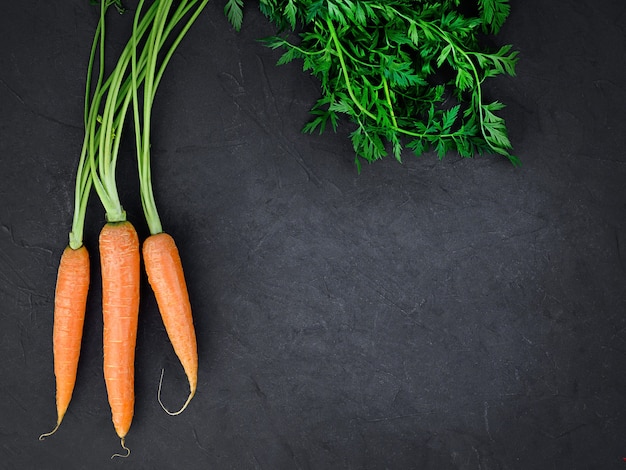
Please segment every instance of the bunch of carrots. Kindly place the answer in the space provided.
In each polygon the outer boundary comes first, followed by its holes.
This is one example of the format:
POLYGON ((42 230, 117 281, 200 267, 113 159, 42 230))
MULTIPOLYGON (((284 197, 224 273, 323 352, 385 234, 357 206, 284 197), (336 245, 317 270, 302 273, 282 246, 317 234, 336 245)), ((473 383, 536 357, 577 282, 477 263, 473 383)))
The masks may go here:
POLYGON ((161 405, 170 414, 178 414, 185 409, 196 392, 198 363, 197 346, 191 308, 179 252, 172 237, 163 231, 152 190, 150 158, 151 111, 157 89, 169 61, 181 41, 209 0, 181 0, 174 5, 173 0, 156 0, 148 7, 140 0, 134 14, 132 33, 110 75, 105 74, 105 47, 107 10, 113 5, 121 11, 120 0, 100 0, 100 14, 90 53, 86 83, 84 117, 85 133, 76 176, 74 211, 68 246, 63 251, 58 270, 54 308, 53 348, 56 389, 57 423, 52 431, 41 435, 41 440, 57 431, 69 406, 76 380, 90 279, 90 256, 82 241, 88 197, 94 188, 105 210, 106 222, 99 235, 99 249, 102 283, 103 345, 103 371, 114 428, 126 453, 113 456, 127 456, 131 453, 124 443, 134 415, 134 370, 140 291, 140 269, 142 256, 149 283, 154 293, 167 334, 186 374, 189 384, 189 396, 179 411, 171 412, 161 405), (150 233, 141 248, 136 230, 127 218, 117 191, 116 167, 125 121, 132 111, 142 207, 150 233))

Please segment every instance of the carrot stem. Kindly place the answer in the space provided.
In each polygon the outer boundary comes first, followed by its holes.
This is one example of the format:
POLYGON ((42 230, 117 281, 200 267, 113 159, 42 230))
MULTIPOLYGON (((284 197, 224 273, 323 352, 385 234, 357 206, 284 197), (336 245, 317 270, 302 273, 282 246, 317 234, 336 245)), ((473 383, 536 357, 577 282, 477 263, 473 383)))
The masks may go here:
MULTIPOLYGON (((170 21, 165 23, 171 6, 171 1, 163 0, 153 22, 153 28, 147 40, 143 52, 148 56, 148 61, 144 85, 142 115, 140 115, 136 66, 136 57, 138 42, 135 32, 137 28, 137 14, 133 27, 132 41, 133 45, 132 76, 134 81, 133 92, 133 106, 136 141, 136 147, 140 184, 140 191, 143 210, 150 233, 154 235, 162 232, 162 226, 155 201, 152 183, 150 146, 152 109, 157 89, 166 68, 170 60, 178 46, 208 2, 204 0, 197 5, 198 1, 182 2, 172 15, 170 21), (194 7, 196 7, 175 38, 158 66, 159 54, 164 44, 164 40, 194 7)), ((137 8, 138 13, 145 2, 141 0, 137 8)))
POLYGON ((101 89, 104 75, 104 50, 105 30, 104 13, 109 5, 102 1, 101 14, 96 29, 90 52, 86 79, 84 116, 85 136, 80 156, 76 178, 75 187, 74 210, 72 226, 69 236, 69 244, 72 249, 79 249, 83 243, 84 224, 86 213, 86 208, 93 181, 90 165, 86 165, 86 152, 89 135, 87 131, 92 114, 93 105, 101 89), (90 97, 91 93, 92 76, 95 65, 95 59, 98 48, 100 50, 99 59, 98 76, 93 97, 90 97))
MULTIPOLYGON (((127 73, 133 48, 130 40, 124 48, 116 65, 106 81, 94 95, 87 123, 87 134, 85 147, 94 187, 105 209, 107 222, 120 222, 127 219, 119 198, 115 177, 115 173, 123 126, 132 97, 132 88, 144 79, 147 60, 145 56, 140 57, 137 76, 135 82, 127 73)), ((134 32, 137 39, 141 39, 146 33, 158 10, 158 4, 154 3, 147 11, 134 32)), ((104 23, 105 7, 101 5, 101 22, 104 23)), ((101 68, 103 68, 104 60, 103 52, 101 50, 101 68)))
MULTIPOLYGON (((107 221, 117 222, 126 220, 126 215, 119 198, 115 177, 115 173, 123 124, 131 98, 135 109, 138 100, 137 91, 142 81, 146 81, 144 94, 145 102, 144 109, 151 109, 155 93, 166 65, 179 43, 208 1, 203 0, 174 40, 163 60, 160 71, 156 71, 158 54, 177 25, 198 1, 182 2, 168 21, 168 17, 172 4, 172 0, 158 0, 153 3, 143 16, 141 16, 144 1, 140 2, 134 17, 132 34, 121 55, 113 71, 103 86, 103 93, 97 94, 91 109, 91 116, 89 120, 89 139, 87 151, 94 186, 105 209, 107 221), (150 30, 139 58, 137 57, 138 45, 149 29, 150 30), (106 98, 103 103, 101 116, 92 111, 99 110, 103 98, 106 90, 106 98), (130 77, 128 73, 129 64, 131 68, 130 77)), ((142 181, 142 205, 151 231, 161 232, 159 217, 152 192, 150 170, 149 166, 150 112, 144 113, 143 129, 149 129, 145 135, 137 125, 139 121, 138 108, 135 112, 136 135, 141 136, 141 144, 137 143, 138 149, 142 149, 141 154, 147 155, 147 164, 140 166, 140 185, 142 181)))

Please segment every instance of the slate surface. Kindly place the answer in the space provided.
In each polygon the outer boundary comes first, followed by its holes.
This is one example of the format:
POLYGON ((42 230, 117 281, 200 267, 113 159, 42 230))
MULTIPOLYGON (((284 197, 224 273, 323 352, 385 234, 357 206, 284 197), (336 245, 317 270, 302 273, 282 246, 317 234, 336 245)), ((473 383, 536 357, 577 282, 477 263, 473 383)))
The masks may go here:
MULTIPOLYGON (((136 414, 127 442, 133 453, 127 461, 109 459, 120 447, 111 423, 102 374, 97 235, 105 216, 95 197, 90 202, 85 238, 95 263, 77 385, 66 419, 57 434, 41 443, 36 437, 53 427, 55 417, 51 341, 53 295, 57 265, 71 222, 74 174, 81 143, 84 75, 98 10, 85 0, 31 1, 4 3, 0 20, 0 380, 0 468, 13 469, 483 469, 626 469, 626 232, 626 8, 621 0, 512 1, 512 14, 497 40, 521 51, 517 78, 490 82, 488 92, 508 105, 505 114, 521 170, 491 155, 469 160, 407 157, 401 166, 391 158, 355 171, 346 125, 335 135, 305 136, 299 132, 318 93, 317 82, 301 72, 299 63, 276 68, 277 55, 255 41, 274 30, 253 7, 247 8, 244 31, 235 34, 222 14, 223 0, 211 2, 182 45, 165 77, 155 105, 153 149, 155 190, 164 225, 179 243, 194 308, 200 354, 199 391, 188 410, 177 418, 165 415, 155 398, 161 368, 165 369, 163 400, 174 407, 183 400, 187 385, 167 339, 152 296, 144 279, 137 351, 136 414)), ((148 233, 141 214, 131 145, 125 145, 118 173, 123 203, 143 238, 148 233)), ((117 19, 110 29, 110 52, 122 46, 130 15, 117 19)))

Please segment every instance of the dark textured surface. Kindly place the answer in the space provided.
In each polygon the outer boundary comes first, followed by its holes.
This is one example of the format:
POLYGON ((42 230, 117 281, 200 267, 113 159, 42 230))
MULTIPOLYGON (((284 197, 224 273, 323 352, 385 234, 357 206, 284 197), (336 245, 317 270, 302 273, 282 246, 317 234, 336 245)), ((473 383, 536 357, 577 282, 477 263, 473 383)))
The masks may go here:
MULTIPOLYGON (((43 443, 36 438, 55 423, 51 342, 53 294, 57 265, 71 222, 74 174, 81 142, 84 74, 98 11, 85 0, 7 2, 0 16, 0 198, 0 468, 12 469, 51 468, 216 469, 622 469, 626 452, 626 86, 626 9, 621 0, 512 1, 512 13, 498 40, 520 50, 518 77, 490 82, 487 92, 508 105, 505 114, 521 170, 490 156, 469 160, 406 157, 402 166, 391 159, 367 166, 357 176, 345 126, 336 135, 304 136, 299 132, 318 93, 317 84, 295 64, 275 68, 276 54, 254 41, 273 31, 262 16, 249 7, 242 33, 231 31, 222 12, 224 1, 212 2, 182 44, 156 97, 153 146, 155 190, 165 228, 176 237, 186 269, 196 320, 200 355, 199 392, 185 414, 168 417, 155 401, 160 369, 165 368, 163 400, 174 407, 184 399, 186 383, 164 333, 152 295, 144 284, 137 354, 136 414, 127 442, 133 451, 129 461, 108 460, 120 448, 111 423, 102 374, 97 237, 105 217, 94 196, 87 219, 86 242, 95 263, 77 387, 61 430, 43 443)), ((118 172, 123 202, 142 237, 146 235, 129 144, 118 172)), ((130 14, 110 27, 111 52, 120 49, 130 14)))

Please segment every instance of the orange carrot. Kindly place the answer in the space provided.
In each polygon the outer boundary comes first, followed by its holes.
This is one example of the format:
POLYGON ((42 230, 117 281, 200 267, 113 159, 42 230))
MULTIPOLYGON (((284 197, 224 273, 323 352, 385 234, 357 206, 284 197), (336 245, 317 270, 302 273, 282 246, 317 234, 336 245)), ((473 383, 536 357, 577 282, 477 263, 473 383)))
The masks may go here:
POLYGON ((149 282, 154 292, 164 325, 175 352, 183 367, 189 382, 190 392, 186 402, 178 412, 170 412, 164 408, 170 415, 178 414, 185 409, 196 392, 197 382, 198 360, 196 337, 188 293, 180 256, 174 240, 169 234, 162 232, 148 237, 143 244, 143 259, 149 282))
MULTIPOLYGON (((164 325, 175 352, 184 368, 189 384, 189 394, 186 401, 180 410, 173 413, 167 410, 160 399, 161 381, 158 388, 157 398, 164 410, 170 414, 179 414, 185 409, 195 394, 197 386, 198 357, 195 332, 188 293, 179 253, 174 241, 171 236, 163 232, 154 197, 151 176, 150 154, 151 118, 155 96, 162 74, 176 47, 208 2, 203 0, 196 2, 189 2, 189 7, 196 3, 181 32, 177 37, 171 49, 163 55, 163 60, 159 61, 162 38, 168 34, 169 28, 164 21, 154 21, 151 33, 142 50, 148 57, 144 77, 144 86, 141 103, 139 98, 138 87, 139 72, 136 49, 131 59, 131 76, 133 80, 133 113, 135 128, 135 140, 142 205, 150 233, 143 245, 143 259, 149 282, 154 292, 164 325)), ((165 20, 168 16, 166 2, 162 2, 163 9, 156 16, 165 20)), ((133 25, 133 32, 137 31, 137 21, 133 25)), ((137 10, 139 10, 144 0, 140 0, 137 10)), ((138 43, 134 41, 136 48, 138 43)))
POLYGON ((73 250, 69 245, 63 252, 58 270, 55 297, 53 336, 54 371, 56 379, 56 391, 57 423, 53 431, 40 435, 40 440, 54 433, 59 427, 68 408, 74 389, 80 353, 90 275, 90 263, 88 251, 84 246, 73 250))
POLYGON ((102 288, 104 375, 114 428, 121 440, 122 447, 128 451, 124 445, 125 437, 130 427, 134 412, 134 363, 138 321, 140 261, 139 244, 137 233, 129 221, 105 224, 99 236, 99 245, 102 275, 102 288))

